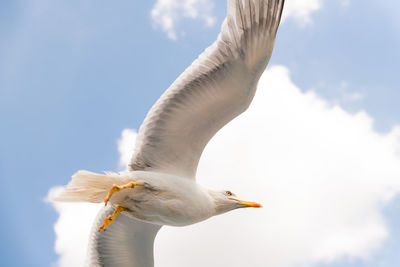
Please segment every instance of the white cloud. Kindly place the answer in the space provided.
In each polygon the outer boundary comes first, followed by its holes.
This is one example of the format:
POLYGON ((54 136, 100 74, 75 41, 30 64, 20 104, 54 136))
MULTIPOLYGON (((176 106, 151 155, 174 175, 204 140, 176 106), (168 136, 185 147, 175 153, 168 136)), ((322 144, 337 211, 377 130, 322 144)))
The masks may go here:
POLYGON ((400 157, 396 153, 394 143, 399 147, 399 140, 393 137, 394 132, 387 135, 376 134, 372 127, 372 119, 363 111, 353 116, 337 106, 332 106, 312 92, 303 93, 290 81, 288 70, 283 67, 273 67, 261 79, 258 92, 248 112, 229 125, 216 135, 207 148, 201 161, 199 171, 200 181, 206 185, 232 189, 246 199, 260 201, 265 205, 263 210, 249 210, 233 212, 184 229, 168 228, 161 232, 157 243, 158 257, 163 266, 182 266, 192 258, 197 260, 191 266, 209 266, 210 258, 201 255, 215 255, 212 266, 294 266, 299 263, 309 266, 313 263, 334 261, 343 257, 366 258, 380 247, 389 233, 380 209, 399 191, 400 157), (165 247, 167 240, 173 240, 177 245, 165 247), (186 245, 196 239, 196 249, 186 245))
POLYGON ((118 141, 118 150, 120 155, 119 164, 121 168, 126 168, 128 165, 131 159, 133 153, 135 141, 136 139, 137 133, 135 130, 129 129, 124 129, 122 132, 121 137, 118 141))
MULTIPOLYGON (((59 267, 84 266, 85 259, 88 240, 92 224, 99 209, 104 204, 78 203, 51 203, 59 215, 58 219, 54 226, 55 236, 56 234, 55 250, 59 257, 58 261, 53 266, 59 267)), ((58 194, 63 187, 52 187, 48 194, 48 199, 50 199, 58 194)))
MULTIPOLYGON (((249 110, 224 128, 214 137, 204 152, 199 168, 198 181, 208 187, 232 190, 244 199, 258 201, 264 204, 264 209, 247 209, 234 211, 191 226, 181 228, 165 227, 159 232, 155 246, 156 266, 272 266, 276 267, 309 266, 315 263, 334 261, 344 257, 365 259, 372 256, 382 245, 389 234, 381 209, 400 191, 400 126, 387 134, 377 134, 372 127, 372 119, 365 113, 349 114, 338 106, 333 106, 312 92, 303 93, 291 82, 288 70, 284 67, 277 66, 269 69, 261 78, 258 92, 249 110)), ((86 245, 88 226, 93 221, 93 213, 83 212, 77 204, 67 204, 62 208, 56 204, 60 217, 56 225, 56 248, 61 257, 58 266, 81 266, 77 261, 82 259, 82 248, 86 245), (85 223, 85 229, 78 227, 85 223), (75 225, 78 217, 80 225, 75 225)))
POLYGON ((151 11, 151 17, 156 26, 161 28, 165 33, 166 31, 168 37, 173 40, 177 40, 176 26, 178 22, 185 18, 196 19, 203 20, 206 26, 210 26, 214 25, 215 21, 215 17, 211 14, 214 6, 212 1, 208 0, 157 0, 151 11))
POLYGON ((312 22, 311 17, 311 13, 312 13, 320 9, 322 5, 322 0, 287 0, 286 2, 285 0, 285 5, 283 13, 283 19, 289 18, 293 18, 297 23, 303 26, 311 23, 312 22))

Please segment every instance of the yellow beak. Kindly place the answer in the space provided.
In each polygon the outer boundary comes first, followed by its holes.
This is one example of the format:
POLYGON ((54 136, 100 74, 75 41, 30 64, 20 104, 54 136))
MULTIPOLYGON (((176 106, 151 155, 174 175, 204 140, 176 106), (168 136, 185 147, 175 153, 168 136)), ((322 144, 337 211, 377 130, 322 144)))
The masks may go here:
POLYGON ((261 208, 262 206, 261 204, 254 202, 245 201, 234 198, 228 198, 231 200, 237 201, 238 203, 239 204, 244 205, 238 208, 246 208, 250 207, 257 208, 261 208))

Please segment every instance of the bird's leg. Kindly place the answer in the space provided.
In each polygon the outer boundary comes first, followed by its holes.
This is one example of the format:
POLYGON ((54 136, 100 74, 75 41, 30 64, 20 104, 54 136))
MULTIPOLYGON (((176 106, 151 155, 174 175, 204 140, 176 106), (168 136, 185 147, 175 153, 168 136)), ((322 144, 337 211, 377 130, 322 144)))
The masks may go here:
POLYGON ((114 184, 113 186, 110 190, 105 199, 104 200, 106 206, 108 202, 114 193, 119 191, 123 189, 130 188, 134 188, 136 186, 142 186, 145 184, 141 182, 136 182, 132 181, 127 184, 119 186, 119 185, 114 184))
POLYGON ((104 223, 100 226, 99 226, 97 230, 99 231, 103 230, 104 232, 108 227, 109 225, 113 223, 119 213, 124 211, 128 211, 129 210, 121 206, 117 206, 117 207, 113 213, 114 214, 112 214, 108 216, 104 219, 104 223))

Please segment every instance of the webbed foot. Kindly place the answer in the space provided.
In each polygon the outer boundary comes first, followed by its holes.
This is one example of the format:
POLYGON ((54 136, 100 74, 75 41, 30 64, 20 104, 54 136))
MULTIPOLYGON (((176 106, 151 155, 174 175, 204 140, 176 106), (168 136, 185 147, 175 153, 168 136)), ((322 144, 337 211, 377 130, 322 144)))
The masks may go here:
POLYGON ((100 226, 99 226, 97 230, 99 231, 103 230, 104 231, 114 222, 119 213, 124 211, 128 211, 129 210, 121 206, 119 206, 115 209, 114 213, 108 216, 104 219, 104 223, 100 226))
POLYGON ((105 199, 104 200, 106 206, 108 202, 109 201, 113 194, 123 189, 130 188, 134 188, 136 186, 142 186, 145 184, 141 182, 136 182, 132 181, 127 184, 119 186, 119 185, 114 184, 112 188, 110 190, 105 199))

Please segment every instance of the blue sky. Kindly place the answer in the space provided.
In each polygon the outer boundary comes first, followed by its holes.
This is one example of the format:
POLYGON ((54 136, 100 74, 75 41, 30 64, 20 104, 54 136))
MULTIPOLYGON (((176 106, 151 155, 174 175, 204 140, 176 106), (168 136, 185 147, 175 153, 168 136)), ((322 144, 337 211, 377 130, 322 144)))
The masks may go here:
MULTIPOLYGON (((58 216, 51 206, 43 201, 52 186, 66 184, 77 169, 88 169, 93 171, 114 170, 118 168, 118 152, 115 144, 124 128, 138 128, 146 113, 154 102, 173 81, 216 37, 225 14, 225 1, 215 1, 211 14, 215 19, 214 26, 208 26, 200 19, 183 18, 176 23, 177 40, 171 40, 151 19, 150 13, 156 1, 65 1, 40 0, 36 1, 0 1, 0 119, 1 123, 0 160, 0 176, 1 182, 0 207, 3 217, 1 224, 0 256, 5 266, 49 266, 56 261, 53 226, 58 216)), ((347 6, 341 1, 324 0, 319 9, 310 14, 311 22, 304 25, 289 17, 280 28, 271 64, 285 65, 290 69, 293 82, 305 91, 310 89, 353 114, 364 109, 374 120, 374 129, 381 133, 387 133, 396 125, 400 125, 400 98, 398 69, 400 40, 399 2, 392 0, 373 1, 351 0, 347 6)), ((319 265, 325 267, 398 266, 400 261, 396 254, 400 247, 400 233, 396 228, 400 222, 400 199, 398 198, 384 209, 391 235, 380 250, 369 261, 341 259, 335 262, 319 265)))

